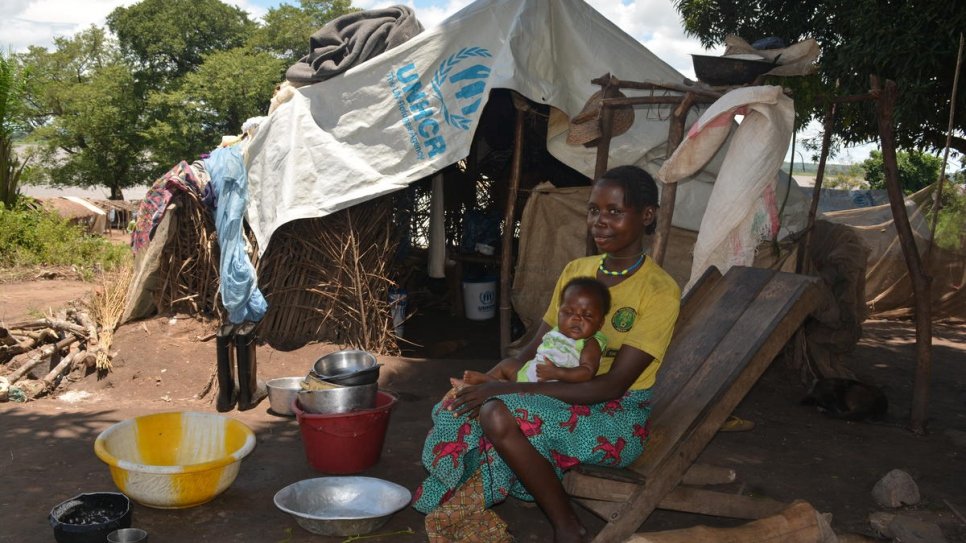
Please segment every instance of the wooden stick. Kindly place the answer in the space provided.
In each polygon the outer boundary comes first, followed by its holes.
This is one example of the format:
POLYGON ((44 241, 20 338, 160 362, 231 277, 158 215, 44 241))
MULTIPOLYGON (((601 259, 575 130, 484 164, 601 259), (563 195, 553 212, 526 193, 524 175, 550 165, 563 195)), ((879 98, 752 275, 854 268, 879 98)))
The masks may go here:
POLYGON ((812 200, 810 206, 803 241, 797 258, 796 273, 807 274, 811 267, 811 237, 821 193, 826 163, 829 154, 836 111, 836 105, 832 103, 826 106, 823 138, 821 152, 813 190, 812 200))
POLYGON ((966 524, 966 517, 951 503, 947 499, 943 499, 944 504, 956 515, 963 524, 966 524))
POLYGON ((77 336, 70 336, 53 345, 46 345, 40 348, 40 352, 36 354, 24 364, 7 376, 8 380, 12 384, 19 380, 32 369, 50 358, 55 352, 59 352, 78 341, 77 336))
POLYGON ((831 543, 837 539, 825 519, 809 504, 803 501, 796 501, 780 514, 758 520, 733 528, 712 528, 704 526, 698 526, 686 529, 647 533, 637 533, 627 539, 627 543, 691 543, 696 542, 735 543, 769 543, 779 541, 786 543, 831 543))
POLYGON ((58 335, 52 330, 48 328, 44 328, 39 331, 28 334, 25 340, 13 346, 0 346, 0 362, 6 362, 18 355, 29 352, 44 344, 58 339, 58 335))
POLYGON ((524 125, 526 114, 522 109, 516 107, 516 114, 514 136, 514 147, 511 170, 510 185, 507 196, 500 261, 500 294, 499 298, 500 312, 500 352, 503 357, 508 356, 507 349, 511 341, 511 292, 510 281, 512 273, 513 257, 513 239, 516 204, 522 171, 522 167, 524 147, 524 125))
POLYGON ((59 364, 52 369, 42 380, 47 388, 50 389, 53 385, 56 378, 66 371, 68 372, 76 356, 82 352, 80 351, 76 352, 70 353, 63 357, 59 364))
MULTIPOLYGON (((908 218, 904 196, 899 181, 893 120, 893 115, 898 93, 895 82, 887 80, 881 90, 876 105, 886 183, 894 223, 913 288, 916 325, 916 344, 917 360, 910 423, 910 431, 920 435, 925 435, 932 359, 931 346, 932 340, 931 317, 931 278, 925 273, 908 218)), ((879 90, 879 79, 871 75, 872 87, 879 90)))
MULTIPOLYGON (((658 213, 656 234, 652 244, 652 256, 657 264, 662 265, 666 251, 675 207, 677 183, 663 184, 660 202, 660 212, 658 213)), ((666 161, 671 156, 684 139, 684 132, 687 116, 694 102, 694 95, 689 93, 685 95, 679 106, 674 111, 670 120, 668 138, 666 148, 666 161)))

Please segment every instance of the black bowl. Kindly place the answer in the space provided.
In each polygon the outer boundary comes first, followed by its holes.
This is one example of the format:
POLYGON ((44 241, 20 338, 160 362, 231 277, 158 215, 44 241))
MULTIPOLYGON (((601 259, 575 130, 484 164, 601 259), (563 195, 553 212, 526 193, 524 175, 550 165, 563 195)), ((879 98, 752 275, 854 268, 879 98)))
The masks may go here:
POLYGON ((321 375, 312 370, 313 375, 319 379, 330 383, 342 386, 352 386, 372 384, 378 381, 380 368, 383 364, 377 364, 374 366, 356 371, 334 375, 321 375))
POLYGON ((108 534, 118 529, 130 527, 132 522, 132 512, 129 498, 120 492, 98 492, 81 494, 59 504, 52 509, 49 515, 49 521, 54 531, 55 540, 59 543, 105 543, 108 534))
POLYGON ((699 80, 710 85, 739 85, 751 83, 757 78, 774 68, 776 64, 770 61, 700 55, 692 55, 695 74, 699 80))

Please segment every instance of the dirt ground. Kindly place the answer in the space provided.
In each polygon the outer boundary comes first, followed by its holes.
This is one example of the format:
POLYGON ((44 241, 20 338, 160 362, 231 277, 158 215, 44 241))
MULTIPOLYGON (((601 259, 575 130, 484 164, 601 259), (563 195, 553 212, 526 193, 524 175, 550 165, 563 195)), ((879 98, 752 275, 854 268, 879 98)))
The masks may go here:
MULTIPOLYGON (((872 535, 867 518, 878 509, 871 496, 872 485, 893 468, 905 469, 918 483, 923 502, 898 512, 939 524, 948 542, 966 542, 966 408, 966 331, 962 326, 936 325, 928 436, 916 436, 906 430, 914 375, 914 328, 910 323, 871 321, 849 365, 861 379, 882 386, 890 401, 889 416, 883 423, 854 423, 828 419, 798 401, 805 393, 796 376, 779 361, 768 370, 735 413, 757 424, 751 432, 719 433, 698 461, 735 468, 739 481, 717 489, 786 501, 805 499, 820 511, 832 513, 835 531, 872 535)), ((142 414, 173 410, 215 411, 212 392, 199 398, 215 369, 215 342, 202 340, 214 326, 184 317, 160 317, 123 326, 116 334, 114 370, 105 377, 75 375, 54 397, 24 404, 0 403, 0 541, 50 541, 51 530, 46 519, 52 506, 79 493, 115 489, 106 466, 94 455, 93 442, 99 432, 116 422, 142 414)), ((307 464, 297 421, 269 414, 267 401, 250 411, 228 413, 253 428, 258 442, 232 486, 212 502, 186 510, 160 510, 134 505, 134 525, 148 531, 152 542, 213 541, 301 542, 345 540, 311 535, 273 505, 272 497, 279 489, 298 480, 321 476, 307 464)), ((363 473, 415 489, 425 474, 418 457, 429 425, 429 409, 447 388, 447 378, 468 369, 487 369, 497 355, 497 321, 469 321, 427 308, 407 324, 407 335, 423 347, 409 347, 405 357, 381 357, 380 388, 398 396, 379 464, 363 473)), ((0 284, 0 320, 11 322, 80 297, 90 286, 76 281, 54 280, 0 284)), ((338 348, 332 345, 312 345, 288 353, 261 346, 258 351, 259 378, 304 375, 317 357, 338 348)), ((549 541, 550 528, 537 507, 512 499, 495 510, 507 520, 518 541, 549 541)), ((372 541, 426 541, 422 515, 408 507, 396 514, 372 541)), ((729 527, 739 522, 657 510, 640 529, 654 531, 703 524, 729 527)), ((582 518, 592 530, 600 529, 601 521, 581 509, 582 518)))

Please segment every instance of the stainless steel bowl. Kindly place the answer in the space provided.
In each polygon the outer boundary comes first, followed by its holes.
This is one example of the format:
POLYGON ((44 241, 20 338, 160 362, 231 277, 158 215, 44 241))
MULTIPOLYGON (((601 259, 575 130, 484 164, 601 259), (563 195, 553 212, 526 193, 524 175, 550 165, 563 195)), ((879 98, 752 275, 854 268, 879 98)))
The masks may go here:
POLYGON ((359 409, 368 409, 375 406, 378 383, 372 383, 366 385, 350 386, 320 390, 298 390, 297 395, 297 401, 301 409, 307 413, 320 414, 329 414, 344 413, 359 409))
POLYGON ((411 500, 411 493, 405 488, 393 482, 371 477, 351 476, 347 477, 325 477, 303 480, 292 484, 277 492, 274 498, 275 505, 281 510, 292 515, 301 527, 315 534, 331 536, 347 536, 367 534, 380 528, 398 511, 407 506, 411 500))
POLYGON ((294 416, 292 409, 292 403, 296 398, 298 393, 301 388, 302 377, 282 377, 269 380, 266 384, 267 388, 271 411, 277 415, 288 416, 294 416))
POLYGON ((349 374, 375 366, 377 362, 375 356, 368 352, 360 350, 343 350, 326 355, 318 359, 315 363, 313 367, 314 372, 324 379, 328 377, 332 377, 344 374, 349 374))

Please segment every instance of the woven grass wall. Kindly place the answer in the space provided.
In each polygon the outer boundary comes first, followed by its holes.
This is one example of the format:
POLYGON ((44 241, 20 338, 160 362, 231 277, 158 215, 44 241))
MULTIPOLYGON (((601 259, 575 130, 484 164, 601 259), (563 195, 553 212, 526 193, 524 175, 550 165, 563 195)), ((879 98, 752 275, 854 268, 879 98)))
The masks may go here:
POLYGON ((344 348, 358 348, 380 354, 398 354, 398 348, 391 324, 391 309, 388 302, 388 291, 393 284, 388 275, 397 245, 393 231, 391 199, 384 197, 354 206, 323 218, 294 221, 282 227, 273 235, 271 244, 258 265, 259 285, 269 304, 269 310, 259 327, 259 335, 277 349, 294 349, 314 340, 333 342, 344 348))

